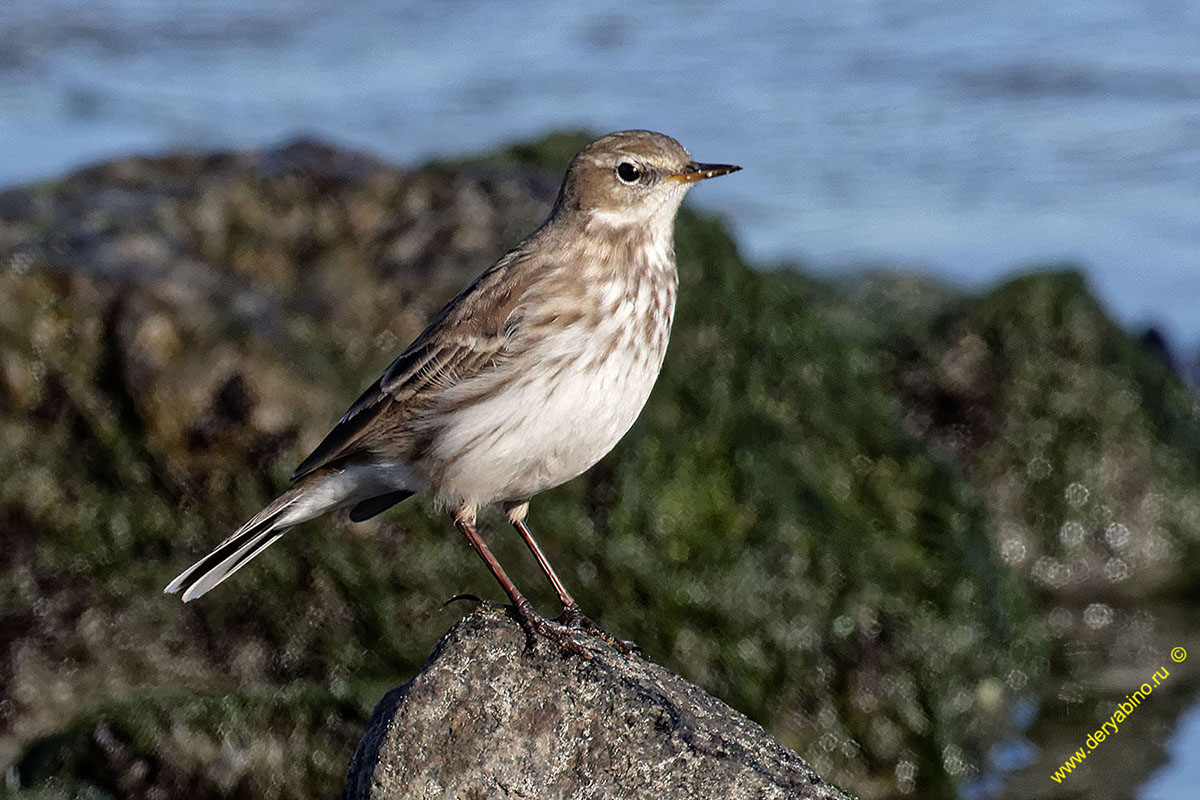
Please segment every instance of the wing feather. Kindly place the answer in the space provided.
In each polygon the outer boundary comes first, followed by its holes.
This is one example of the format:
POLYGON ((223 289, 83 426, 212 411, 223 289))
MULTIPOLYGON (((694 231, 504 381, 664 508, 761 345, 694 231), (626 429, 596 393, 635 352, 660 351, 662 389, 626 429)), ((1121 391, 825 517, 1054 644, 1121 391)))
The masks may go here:
POLYGON ((291 477, 293 482, 316 470, 370 448, 373 443, 368 432, 379 415, 386 413, 400 419, 424 397, 499 366, 517 344, 514 314, 525 291, 536 277, 536 270, 518 268, 529 266, 524 248, 519 247, 478 278, 474 283, 447 304, 424 331, 357 399, 325 438, 297 468, 291 477))

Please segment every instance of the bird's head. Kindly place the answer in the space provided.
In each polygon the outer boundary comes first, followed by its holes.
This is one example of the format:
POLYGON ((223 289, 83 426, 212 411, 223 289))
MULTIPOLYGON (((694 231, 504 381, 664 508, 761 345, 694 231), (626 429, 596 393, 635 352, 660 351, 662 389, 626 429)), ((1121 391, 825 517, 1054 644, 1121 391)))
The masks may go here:
POLYGON ((735 165, 697 163, 683 146, 670 136, 647 130, 628 130, 609 134, 591 143, 575 156, 569 165, 555 210, 583 214, 587 221, 616 227, 647 224, 657 219, 672 220, 686 192, 695 182, 740 170, 735 165))

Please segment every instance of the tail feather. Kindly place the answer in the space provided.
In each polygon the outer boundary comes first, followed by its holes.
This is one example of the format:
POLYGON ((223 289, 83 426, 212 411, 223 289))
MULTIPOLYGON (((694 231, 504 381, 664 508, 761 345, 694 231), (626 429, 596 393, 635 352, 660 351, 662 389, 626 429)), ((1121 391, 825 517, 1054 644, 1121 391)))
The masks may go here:
POLYGON ((164 588, 165 594, 183 592, 182 601, 187 602, 205 593, 226 579, 282 536, 294 525, 317 514, 299 513, 298 502, 307 493, 306 489, 298 485, 283 494, 247 522, 204 557, 180 574, 164 588))
POLYGON ((216 547, 213 551, 179 575, 164 588, 165 593, 182 593, 182 601, 187 602, 204 594, 233 574, 287 532, 292 526, 344 507, 352 507, 351 520, 360 521, 378 514, 409 496, 411 492, 404 490, 379 491, 369 480, 374 477, 373 468, 321 470, 305 476, 216 547))
POLYGON ((277 528, 273 523, 277 514, 268 519, 260 521, 256 518, 225 540, 206 556, 184 571, 165 587, 164 592, 173 594, 183 591, 182 601, 187 602, 203 594, 230 576, 251 559, 289 530, 290 526, 277 528))
POLYGON ((194 580, 187 580, 181 599, 185 603, 201 596, 232 575, 290 529, 286 527, 278 529, 269 528, 257 531, 235 551, 227 555, 228 549, 224 548, 200 562, 200 568, 193 574, 194 580))

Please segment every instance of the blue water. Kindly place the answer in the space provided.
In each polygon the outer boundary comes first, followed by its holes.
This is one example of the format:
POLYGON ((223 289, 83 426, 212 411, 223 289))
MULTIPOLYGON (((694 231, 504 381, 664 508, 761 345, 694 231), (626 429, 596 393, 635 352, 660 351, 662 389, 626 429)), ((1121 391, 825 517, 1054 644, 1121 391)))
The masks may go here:
MULTIPOLYGON (((981 286, 1019 268, 1056 259, 1080 262, 1118 318, 1131 325, 1156 323, 1189 349, 1200 344, 1200 7, 1182 0, 1055 2, 1024 0, 842 0, 838 3, 758 2, 522 3, 470 0, 416 6, 391 0, 256 0, 0 0, 0 186, 56 175, 84 163, 120 154, 270 144, 300 133, 316 134, 402 162, 486 149, 562 127, 659 129, 678 137, 699 160, 740 162, 746 171, 697 188, 693 200, 728 217, 751 259, 796 259, 829 273, 877 263, 916 266, 967 286, 981 286)), ((1176 758, 1153 786, 1195 786, 1200 780, 1195 758, 1176 758)), ((1179 735, 1200 751, 1200 733, 1193 725, 1179 735)))
POLYGON ((1200 704, 1196 704, 1180 718, 1177 729, 1169 741, 1167 748, 1169 759, 1168 765, 1156 773, 1142 788, 1137 800, 1178 800, 1200 796, 1200 704))
POLYGON ((1159 323, 1190 348, 1200 337, 1200 6, 1180 0, 1066 2, 847 0, 837 3, 642 3, 452 2, 413 6, 388 0, 234 2, 230 0, 2 0, 0 12, 0 186, 56 174, 87 161, 121 153, 273 143, 302 130, 404 161, 482 149, 563 126, 656 128, 674 134, 702 160, 741 162, 747 171, 694 192, 697 204, 726 213, 754 259, 799 258, 830 272, 870 262, 915 265, 968 285, 982 285, 1022 266, 1057 258, 1082 262, 1106 301, 1127 324, 1159 323))

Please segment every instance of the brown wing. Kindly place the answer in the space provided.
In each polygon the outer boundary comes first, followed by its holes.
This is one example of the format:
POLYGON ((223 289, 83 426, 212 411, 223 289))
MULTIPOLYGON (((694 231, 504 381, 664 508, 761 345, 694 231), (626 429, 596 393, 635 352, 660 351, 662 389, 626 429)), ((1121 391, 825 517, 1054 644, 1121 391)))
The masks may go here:
POLYGON ((381 412, 403 416, 404 407, 432 389, 443 389, 495 366, 501 357, 510 354, 516 343, 516 325, 513 314, 532 277, 524 248, 518 248, 501 260, 444 307, 425 330, 352 405, 320 444, 297 468, 290 479, 295 481, 316 470, 369 448, 374 438, 362 435, 381 412))

